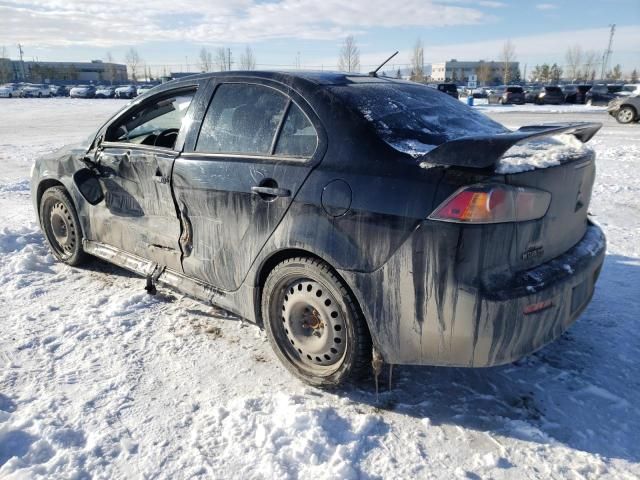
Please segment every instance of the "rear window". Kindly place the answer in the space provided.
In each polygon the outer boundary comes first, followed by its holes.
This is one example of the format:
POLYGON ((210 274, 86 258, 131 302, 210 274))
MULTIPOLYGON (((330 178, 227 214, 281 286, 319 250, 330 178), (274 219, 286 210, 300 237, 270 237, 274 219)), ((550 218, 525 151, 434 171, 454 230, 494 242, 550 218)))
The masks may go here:
POLYGON ((442 84, 438 85, 438 90, 446 92, 457 92, 457 88, 456 85, 452 84, 442 84))
POLYGON ((552 86, 548 87, 545 87, 546 92, 561 93, 562 91, 560 87, 552 86))
POLYGON ((422 156, 437 146, 448 141, 467 136, 489 135, 507 132, 504 127, 453 98, 439 93, 431 88, 421 85, 394 83, 353 85, 331 87, 330 90, 349 105, 359 111, 365 119, 373 125, 378 136, 395 149, 415 157, 422 156))
POLYGON ((507 90, 510 93, 523 93, 523 88, 521 87, 508 87, 507 90))

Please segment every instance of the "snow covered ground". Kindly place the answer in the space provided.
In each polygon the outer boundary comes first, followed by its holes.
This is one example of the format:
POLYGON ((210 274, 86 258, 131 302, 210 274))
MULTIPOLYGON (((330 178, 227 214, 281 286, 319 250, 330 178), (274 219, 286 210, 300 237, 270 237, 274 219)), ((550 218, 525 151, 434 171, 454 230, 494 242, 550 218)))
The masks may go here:
POLYGON ((70 141, 81 139, 124 103, 110 100, 29 99, 0 101, 0 461, 0 478, 194 478, 459 478, 560 478, 640 478, 640 327, 640 125, 619 126, 601 111, 552 113, 553 107, 535 107, 536 113, 502 109, 490 115, 510 127, 532 123, 587 119, 601 121, 606 125, 590 143, 598 155, 598 175, 591 209, 608 234, 609 252, 593 302, 580 319, 560 340, 516 364, 483 370, 395 367, 392 391, 383 388, 378 401, 370 383, 329 393, 306 387, 288 375, 273 357, 262 331, 222 312, 162 288, 156 297, 145 295, 143 280, 96 260, 81 270, 56 263, 47 251, 30 203, 28 177, 32 158, 70 141))

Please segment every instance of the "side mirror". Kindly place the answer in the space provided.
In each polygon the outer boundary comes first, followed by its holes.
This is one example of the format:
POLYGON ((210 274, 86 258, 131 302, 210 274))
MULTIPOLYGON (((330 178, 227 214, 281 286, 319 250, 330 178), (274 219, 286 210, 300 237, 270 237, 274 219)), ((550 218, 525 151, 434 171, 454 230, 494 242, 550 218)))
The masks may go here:
MULTIPOLYGON (((83 168, 74 173, 73 178, 75 183, 82 195, 89 204, 96 205, 104 199, 104 194, 100 183, 94 171, 88 168, 83 168)), ((87 160, 90 162, 96 164, 90 160, 87 160)))

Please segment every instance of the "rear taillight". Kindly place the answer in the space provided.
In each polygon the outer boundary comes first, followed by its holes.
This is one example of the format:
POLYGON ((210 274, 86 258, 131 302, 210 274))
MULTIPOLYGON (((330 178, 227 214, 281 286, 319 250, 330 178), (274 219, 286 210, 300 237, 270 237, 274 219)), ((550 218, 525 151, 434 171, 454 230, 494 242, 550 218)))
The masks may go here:
POLYGON ((545 191, 529 188, 495 184, 475 185, 461 188, 441 204, 428 218, 434 220, 462 223, 501 223, 533 220, 543 217, 547 212, 551 199, 551 194, 545 191))

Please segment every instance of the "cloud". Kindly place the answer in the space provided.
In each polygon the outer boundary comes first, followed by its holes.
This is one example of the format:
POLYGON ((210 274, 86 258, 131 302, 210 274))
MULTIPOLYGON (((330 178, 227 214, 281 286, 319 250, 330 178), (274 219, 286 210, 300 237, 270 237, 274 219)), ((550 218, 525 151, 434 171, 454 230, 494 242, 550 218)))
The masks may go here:
MULTIPOLYGON (((372 27, 441 27, 479 23, 487 18, 483 12, 471 6, 438 3, 428 0, 409 0, 397 3, 386 0, 323 0, 280 0, 269 2, 254 0, 211 0, 204 2, 193 0, 141 0, 113 3, 95 0, 5 0, 0 3, 0 16, 3 20, 3 27, 0 31, 0 44, 20 42, 28 46, 47 47, 85 45, 99 47, 139 44, 156 41, 186 41, 205 44, 244 43, 283 38, 298 39, 332 40, 350 33, 360 33, 372 27)), ((501 2, 488 1, 483 3, 496 4, 501 2)))
MULTIPOLYGON (((510 38, 515 48, 516 59, 523 67, 526 62, 530 67, 536 63, 546 62, 564 64, 564 57, 568 46, 575 44, 580 45, 584 51, 592 50, 601 53, 608 39, 609 33, 609 27, 556 32, 534 35, 529 35, 510 38)), ((432 45, 425 39, 424 46, 425 63, 440 62, 454 58, 458 60, 498 60, 506 38, 463 43, 432 45)), ((614 54, 611 64, 620 63, 631 66, 640 64, 640 57, 637 46, 640 45, 640 25, 617 26, 616 32, 614 54)), ((387 56, 385 52, 361 54, 361 63, 364 68, 378 63, 387 56)), ((407 49, 400 52, 394 60, 397 65, 401 64, 405 65, 410 63, 411 51, 407 49)))
POLYGON ((477 3, 479 6, 491 8, 500 8, 507 7, 507 4, 504 3, 499 1, 492 1, 486 0, 484 1, 478 1, 477 3))
POLYGON ((552 10, 557 9, 557 5, 548 3, 539 3, 541 4, 536 4, 536 9, 541 10, 552 10))

